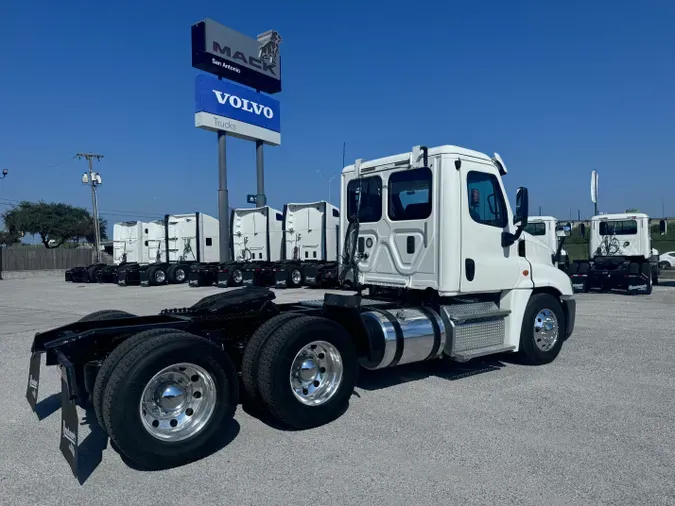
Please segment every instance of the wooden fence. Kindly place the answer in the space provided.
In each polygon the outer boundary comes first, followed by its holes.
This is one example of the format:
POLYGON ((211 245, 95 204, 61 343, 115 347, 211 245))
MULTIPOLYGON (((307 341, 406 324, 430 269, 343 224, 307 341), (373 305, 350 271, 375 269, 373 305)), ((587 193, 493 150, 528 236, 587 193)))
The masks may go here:
POLYGON ((0 247, 0 272, 5 271, 21 271, 52 270, 67 269, 78 266, 85 266, 94 262, 94 249, 58 248, 49 249, 42 247, 0 247))

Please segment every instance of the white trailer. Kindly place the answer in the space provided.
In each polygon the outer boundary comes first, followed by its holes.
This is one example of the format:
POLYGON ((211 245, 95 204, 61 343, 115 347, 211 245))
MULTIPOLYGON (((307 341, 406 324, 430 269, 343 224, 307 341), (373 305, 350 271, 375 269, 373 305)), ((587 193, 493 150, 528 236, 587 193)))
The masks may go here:
MULTIPOLYGON (((93 313, 79 322, 38 333, 32 344, 26 398, 34 410, 37 404, 42 353, 47 353, 47 364, 62 367, 61 449, 76 474, 78 467, 77 431, 81 424, 75 403, 85 404, 91 398, 91 409, 117 451, 130 461, 146 469, 177 467, 209 453, 238 406, 240 381, 250 402, 282 426, 305 429, 330 423, 347 411, 360 368, 381 369, 444 358, 460 362, 487 355, 514 353, 525 363, 537 365, 553 362, 574 329, 576 305, 569 277, 551 264, 549 248, 522 232, 528 221, 528 191, 519 187, 513 212, 501 181, 507 170, 501 158, 449 145, 428 149, 416 145, 411 152, 350 165, 342 171, 341 219, 346 235, 340 280, 351 274, 356 294, 325 294, 323 299, 280 304, 269 289, 248 287, 208 296, 188 308, 166 309, 158 315, 139 316, 115 310, 93 313)), ((522 370, 503 378, 508 382, 522 370)))
MULTIPOLYGON (((589 260, 575 261, 570 267, 570 274, 575 292, 587 292, 592 289, 607 291, 614 289, 623 290, 631 294, 651 294, 654 284, 658 284, 660 271, 658 260, 658 251, 652 248, 649 216, 643 213, 618 213, 593 216, 591 220, 589 246, 589 260)), ((582 235, 585 235, 585 227, 582 223, 582 235)))
POLYGON ((339 255, 339 237, 340 215, 338 208, 325 201, 309 203, 289 203, 284 206, 283 219, 284 236, 282 256, 282 261, 274 267, 275 273, 275 284, 276 288, 296 287, 306 284, 310 286, 321 286, 331 282, 337 282, 337 262, 339 255))
POLYGON ((568 271, 569 259, 567 253, 563 248, 564 239, 571 234, 571 226, 569 223, 563 227, 561 226, 556 218, 552 216, 533 216, 528 219, 528 223, 524 231, 548 246, 552 253, 552 261, 557 267, 566 272, 568 271))

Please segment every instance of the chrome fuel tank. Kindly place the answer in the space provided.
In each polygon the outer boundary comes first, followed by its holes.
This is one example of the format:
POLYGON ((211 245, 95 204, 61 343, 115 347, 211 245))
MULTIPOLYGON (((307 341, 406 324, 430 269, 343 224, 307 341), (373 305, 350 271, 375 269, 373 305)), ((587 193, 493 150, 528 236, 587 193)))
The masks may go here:
POLYGON ((446 329, 440 316, 434 311, 428 308, 419 307, 390 310, 375 309, 361 314, 365 326, 367 330, 373 351, 373 356, 360 362, 363 367, 369 369, 378 369, 427 360, 439 357, 444 350, 446 339, 446 329))

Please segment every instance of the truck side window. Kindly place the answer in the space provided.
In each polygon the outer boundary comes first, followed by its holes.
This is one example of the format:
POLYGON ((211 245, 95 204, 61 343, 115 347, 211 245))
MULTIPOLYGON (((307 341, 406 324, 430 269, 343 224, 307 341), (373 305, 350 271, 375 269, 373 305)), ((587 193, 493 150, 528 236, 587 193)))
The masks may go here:
POLYGON ((546 235, 546 223, 540 222, 536 222, 534 223, 529 223, 523 230, 533 236, 542 236, 546 235))
POLYGON ((350 223, 356 214, 359 200, 360 200, 359 217, 359 222, 378 222, 382 216, 382 179, 378 176, 371 176, 350 181, 347 186, 347 213, 350 223))
POLYGON ((477 171, 470 171, 467 175, 468 198, 469 212, 473 220, 479 223, 491 226, 502 228, 506 227, 508 223, 508 219, 505 202, 498 179, 494 175, 477 171))
POLYGON ((391 174, 388 184, 389 193, 388 212, 389 218, 393 221, 416 220, 426 219, 431 215, 432 201, 431 193, 432 181, 432 171, 426 167, 417 169, 399 171, 391 174))
POLYGON ((637 235, 637 220, 623 220, 621 221, 601 221, 599 224, 599 235, 637 235))

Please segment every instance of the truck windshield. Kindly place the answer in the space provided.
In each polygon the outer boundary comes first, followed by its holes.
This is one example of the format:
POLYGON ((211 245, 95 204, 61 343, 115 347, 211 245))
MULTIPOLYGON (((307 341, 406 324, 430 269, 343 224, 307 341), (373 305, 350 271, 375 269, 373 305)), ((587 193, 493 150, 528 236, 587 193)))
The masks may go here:
POLYGON ((524 231, 534 236, 542 236, 546 235, 546 224, 542 222, 537 223, 529 223, 524 229, 524 231))
POLYGON ((637 224, 636 220, 622 220, 620 221, 600 221, 599 230, 600 235, 637 235, 637 224))
POLYGON ((358 207, 359 211, 359 223, 376 222, 380 220, 382 215, 382 179, 378 176, 371 176, 350 181, 347 186, 347 218, 351 223, 354 219, 358 207), (360 209, 358 205, 360 199, 360 209))

